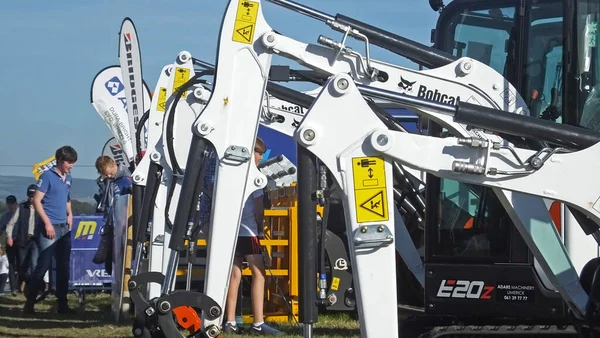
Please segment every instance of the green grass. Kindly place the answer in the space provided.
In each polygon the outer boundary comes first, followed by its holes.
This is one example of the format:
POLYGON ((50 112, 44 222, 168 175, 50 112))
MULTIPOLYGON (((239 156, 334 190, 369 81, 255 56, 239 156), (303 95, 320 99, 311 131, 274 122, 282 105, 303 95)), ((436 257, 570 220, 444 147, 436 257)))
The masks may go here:
MULTIPOLYGON (((346 314, 328 314, 319 316, 319 321, 314 325, 313 336, 317 337, 340 338, 360 337, 359 323, 346 314)), ((295 323, 268 323, 272 326, 288 334, 280 337, 292 338, 290 337, 303 337, 301 327, 295 323)), ((241 335, 234 334, 232 335, 228 335, 222 334, 221 336, 225 338, 238 337, 255 337, 257 336, 247 334, 241 335)), ((250 326, 245 324, 244 328, 248 328, 250 326)))
MULTIPOLYGON (((120 323, 115 323, 111 310, 111 299, 109 294, 96 294, 87 296, 85 306, 80 309, 75 294, 69 297, 70 306, 79 310, 76 315, 59 315, 54 312, 55 298, 50 296, 44 301, 36 305, 36 315, 24 316, 21 312, 25 300, 23 296, 14 297, 9 294, 0 295, 0 338, 36 338, 40 337, 67 338, 132 338, 130 321, 124 320, 120 323)), ((313 335, 318 337, 341 338, 360 337, 358 322, 352 319, 346 314, 327 314, 319 317, 319 322, 314 325, 313 335)), ((275 323, 274 326, 287 333, 287 337, 302 337, 300 327, 294 323, 284 324, 275 323)), ((220 337, 252 337, 249 335, 224 335, 220 337)))
POLYGON ((131 325, 127 323, 115 324, 111 311, 111 300, 109 294, 101 294, 90 296, 86 299, 85 309, 79 308, 75 294, 69 297, 69 306, 78 309, 77 315, 59 315, 55 313, 55 298, 51 295, 43 302, 36 304, 36 314, 24 316, 21 311, 25 301, 23 296, 14 297, 9 294, 0 295, 0 337, 7 338, 11 337, 28 338, 46 337, 67 338, 75 337, 96 338, 122 338, 131 337, 131 325))

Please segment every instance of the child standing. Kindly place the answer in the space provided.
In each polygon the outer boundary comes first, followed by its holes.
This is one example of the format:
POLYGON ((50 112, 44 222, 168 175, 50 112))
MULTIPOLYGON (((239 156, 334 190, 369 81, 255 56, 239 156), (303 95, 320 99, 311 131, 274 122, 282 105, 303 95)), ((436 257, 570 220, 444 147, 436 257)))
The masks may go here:
POLYGON ((3 294, 5 291, 6 283, 8 276, 9 271, 8 268, 9 263, 3 247, 1 245, 0 248, 0 294, 3 294))
MULTIPOLYGON (((246 260, 252 273, 251 298, 253 317, 254 322, 250 328, 251 334, 260 335, 284 335, 284 333, 268 325, 264 321, 263 310, 266 278, 264 260, 260 242, 264 229, 263 222, 264 210, 262 189, 253 192, 245 202, 242 212, 239 232, 236 245, 235 254, 226 301, 226 316, 223 331, 227 333, 242 333, 242 329, 236 326, 235 313, 239 287, 242 276, 242 261, 246 260)), ((263 140, 257 137, 254 148, 254 164, 258 165, 267 149, 263 140)))

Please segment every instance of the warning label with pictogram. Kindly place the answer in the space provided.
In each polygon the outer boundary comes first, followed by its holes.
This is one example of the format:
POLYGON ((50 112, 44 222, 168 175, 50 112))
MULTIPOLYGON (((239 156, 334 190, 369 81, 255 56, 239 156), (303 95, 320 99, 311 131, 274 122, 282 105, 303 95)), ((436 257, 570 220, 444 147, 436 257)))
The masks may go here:
POLYGON ((357 223, 388 221, 389 213, 387 209, 387 197, 385 167, 385 161, 380 157, 358 157, 353 159, 353 168, 354 190, 356 213, 357 223))
POLYGON ((166 102, 167 98, 166 97, 167 89, 163 87, 160 87, 158 96, 157 101, 157 110, 163 112, 165 112, 166 106, 166 102))
MULTIPOLYGON (((173 75, 173 94, 176 94, 179 89, 190 79, 190 69, 186 68, 176 67, 175 71, 173 75)), ((187 95, 187 89, 182 93, 181 98, 185 99, 187 95)))
POLYGON ((259 7, 259 3, 253 1, 239 0, 235 23, 234 25, 232 41, 248 44, 252 43, 255 31, 255 27, 257 19, 259 7))

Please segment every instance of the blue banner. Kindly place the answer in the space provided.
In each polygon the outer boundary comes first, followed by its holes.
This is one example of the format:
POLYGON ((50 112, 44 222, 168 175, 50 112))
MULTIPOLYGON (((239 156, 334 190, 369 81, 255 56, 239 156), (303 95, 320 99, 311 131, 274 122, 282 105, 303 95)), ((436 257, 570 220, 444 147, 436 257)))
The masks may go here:
POLYGON ((258 136, 264 141, 267 148, 267 152, 263 156, 262 160, 268 159, 271 157, 275 157, 282 154, 292 163, 296 164, 297 154, 296 144, 294 140, 290 137, 275 130, 267 128, 259 124, 258 136))
POLYGON ((72 247, 70 263, 70 277, 69 284, 71 289, 100 288, 111 288, 112 277, 105 271, 104 264, 94 264, 92 261, 98 247, 101 237, 100 232, 105 223, 101 215, 96 215, 92 216, 74 216, 71 234, 71 239, 72 247))

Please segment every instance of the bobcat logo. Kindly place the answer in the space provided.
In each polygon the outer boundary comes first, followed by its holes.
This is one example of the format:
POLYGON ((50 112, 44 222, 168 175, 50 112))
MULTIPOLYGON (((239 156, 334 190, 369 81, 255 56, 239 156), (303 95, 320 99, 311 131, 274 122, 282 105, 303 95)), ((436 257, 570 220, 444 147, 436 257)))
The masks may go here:
POLYGON ((412 92, 413 88, 413 85, 417 82, 415 81, 411 82, 407 80, 403 79, 403 77, 401 77, 401 81, 398 84, 399 88, 400 88, 399 92, 401 93, 405 93, 412 92))

